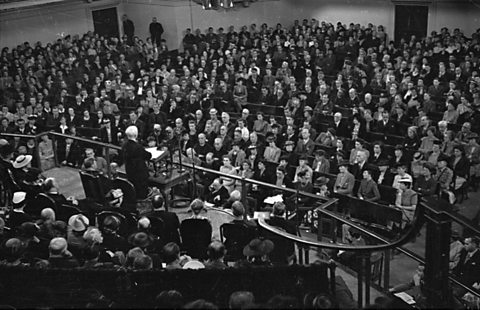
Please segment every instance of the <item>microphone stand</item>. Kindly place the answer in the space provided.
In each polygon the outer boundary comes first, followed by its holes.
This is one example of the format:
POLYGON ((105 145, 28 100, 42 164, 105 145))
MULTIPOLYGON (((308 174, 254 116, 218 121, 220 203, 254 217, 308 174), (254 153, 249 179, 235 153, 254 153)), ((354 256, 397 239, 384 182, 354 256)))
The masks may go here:
POLYGON ((299 189, 298 184, 296 190, 295 205, 295 209, 297 221, 297 225, 296 226, 297 230, 297 234, 301 237, 301 232, 299 227, 302 219, 300 218, 299 207, 298 209, 299 197, 299 189))
POLYGON ((181 137, 178 141, 178 145, 179 159, 179 167, 178 171, 179 173, 183 173, 185 170, 184 168, 183 170, 182 159, 182 154, 181 141, 181 137))
POLYGON ((191 151, 192 159, 192 169, 193 177, 192 175, 193 185, 193 193, 195 197, 196 195, 196 180, 195 175, 196 171, 195 166, 195 157, 194 152, 192 147, 191 151))

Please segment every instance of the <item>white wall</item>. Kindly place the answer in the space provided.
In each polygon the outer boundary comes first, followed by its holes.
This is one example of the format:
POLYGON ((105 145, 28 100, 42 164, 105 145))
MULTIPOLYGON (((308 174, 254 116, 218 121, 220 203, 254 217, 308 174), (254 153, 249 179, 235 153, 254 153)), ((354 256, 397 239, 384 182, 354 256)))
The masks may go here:
POLYGON ((69 2, 32 8, 0 13, 0 47, 7 46, 11 48, 25 41, 34 42, 40 41, 44 43, 51 42, 58 38, 63 34, 83 34, 90 30, 93 30, 92 10, 119 6, 120 0, 107 0, 100 3, 95 3, 89 4, 81 2, 69 2))
MULTIPOLYGON (((217 28, 221 26, 226 28, 230 25, 237 27, 254 23, 258 25, 264 22, 273 26, 278 22, 289 26, 294 19, 313 18, 330 22, 357 23, 364 25, 371 22, 377 25, 382 24, 392 39, 394 31, 394 3, 390 0, 261 0, 254 2, 247 9, 241 6, 232 10, 204 10, 196 3, 186 0, 103 0, 89 4, 79 1, 74 3, 69 1, 63 4, 0 13, 0 47, 6 46, 13 47, 24 41, 36 42, 34 41, 51 42, 63 34, 81 34, 93 29, 91 10, 112 7, 117 7, 119 19, 125 12, 135 24, 136 35, 144 39, 149 35, 148 30, 152 17, 156 17, 162 24, 165 31, 164 36, 170 49, 180 48, 185 28, 199 28, 203 31, 210 26, 217 28)), ((460 27, 468 37, 480 26, 480 5, 474 5, 468 0, 432 0, 429 9, 428 33, 444 26, 451 28, 460 27)), ((401 0, 395 0, 395 3, 401 3, 401 0)))
POLYGON ((221 26, 225 28, 233 24, 236 28, 254 23, 258 26, 263 23, 273 26, 279 22, 285 25, 291 25, 294 19, 313 18, 333 22, 341 21, 345 23, 353 22, 363 24, 370 22, 384 25, 389 33, 393 33, 393 6, 390 1, 382 0, 270 0, 263 0, 251 3, 247 8, 241 6, 226 11, 222 9, 218 10, 203 10, 201 6, 196 3, 184 0, 169 1, 135 0, 123 0, 123 11, 134 21, 137 35, 144 37, 148 35, 148 26, 154 16, 161 22, 165 30, 164 36, 170 49, 180 48, 185 28, 199 28, 204 32, 210 25, 216 29, 221 26))
POLYGON ((429 12, 428 35, 434 30, 438 31, 443 27, 448 27, 451 31, 455 28, 460 28, 468 38, 480 27, 480 1, 474 1, 478 4, 474 4, 467 0, 438 0, 429 6, 429 12))

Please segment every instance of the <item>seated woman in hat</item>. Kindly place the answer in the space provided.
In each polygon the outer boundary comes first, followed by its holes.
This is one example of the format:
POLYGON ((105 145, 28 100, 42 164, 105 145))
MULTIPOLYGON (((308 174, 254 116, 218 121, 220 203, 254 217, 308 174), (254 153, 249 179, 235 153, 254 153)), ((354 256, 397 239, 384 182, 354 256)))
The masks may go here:
POLYGON ((405 176, 399 179, 399 186, 396 198, 395 205, 397 208, 401 209, 402 213, 402 227, 404 227, 412 222, 415 211, 418 201, 418 195, 415 191, 411 189, 412 182, 412 178, 409 176, 405 176))
POLYGON ((41 185, 43 181, 44 177, 41 175, 41 171, 39 169, 31 167, 32 155, 19 155, 13 163, 13 168, 12 172, 14 181, 19 185, 20 189, 26 191, 29 196, 33 197, 37 194, 41 192, 41 185))
POLYGON ((267 239, 263 239, 255 238, 248 243, 243 249, 243 253, 246 259, 240 260, 235 263, 234 267, 238 268, 247 267, 268 266, 272 266, 272 263, 270 262, 269 255, 274 249, 274 243, 267 239))
POLYGON ((415 183, 413 188, 424 197, 428 197, 434 195, 437 188, 437 181, 433 177, 436 172, 436 168, 432 163, 425 162, 423 165, 422 173, 415 179, 415 183))

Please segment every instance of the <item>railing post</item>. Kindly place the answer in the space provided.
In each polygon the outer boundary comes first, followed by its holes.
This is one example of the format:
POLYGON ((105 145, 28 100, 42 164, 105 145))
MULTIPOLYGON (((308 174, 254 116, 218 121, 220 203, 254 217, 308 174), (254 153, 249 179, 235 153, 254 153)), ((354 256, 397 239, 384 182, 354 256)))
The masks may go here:
POLYGON ((384 251, 384 271, 383 278, 384 276, 383 283, 383 288, 386 290, 390 289, 389 288, 390 269, 390 261, 391 251, 392 250, 388 249, 384 251))
POLYGON ((57 154, 57 143, 55 135, 51 135, 52 139, 52 145, 54 153, 54 157, 55 167, 58 167, 59 166, 57 154))
POLYGON ((242 188, 241 195, 241 199, 242 203, 244 206, 245 207, 244 220, 247 220, 247 215, 250 214, 250 206, 249 205, 247 210, 246 192, 247 191, 246 188, 247 184, 245 178, 245 176, 242 176, 241 183, 242 188))
POLYGON ((437 308, 450 308, 453 306, 452 301, 452 292, 449 281, 449 254, 450 246, 448 241, 451 237, 451 219, 443 213, 437 212, 432 205, 425 217, 427 220, 425 259, 425 285, 423 286, 427 300, 428 307, 437 308))
POLYGON ((370 304, 370 292, 371 272, 371 268, 370 253, 365 253, 364 252, 362 261, 363 260, 365 268, 365 304, 368 305, 370 304))
POLYGON ((362 253, 359 253, 360 266, 358 267, 357 278, 357 299, 358 307, 359 309, 363 308, 363 281, 365 266, 365 262, 362 253))
POLYGON ((108 178, 111 178, 111 174, 110 157, 110 151, 109 147, 105 146, 104 145, 105 151, 105 157, 107 165, 107 174, 108 178))
POLYGON ((38 168, 43 172, 42 162, 40 156, 39 144, 38 139, 40 137, 36 136, 32 139, 34 139, 35 148, 35 152, 37 157, 37 160, 38 168))
POLYGON ((329 262, 330 279, 330 283, 331 287, 330 288, 333 298, 336 298, 336 272, 335 274, 336 265, 335 261, 331 260, 329 262))

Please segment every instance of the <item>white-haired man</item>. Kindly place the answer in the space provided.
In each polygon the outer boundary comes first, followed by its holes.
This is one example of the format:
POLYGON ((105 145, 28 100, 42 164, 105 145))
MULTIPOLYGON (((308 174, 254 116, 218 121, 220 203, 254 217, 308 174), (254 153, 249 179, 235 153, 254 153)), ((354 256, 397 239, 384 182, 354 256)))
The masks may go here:
POLYGON ((134 185, 138 199, 145 199, 148 193, 148 181, 149 173, 148 168, 145 162, 146 161, 151 159, 151 154, 144 149, 137 141, 138 134, 138 130, 136 126, 130 126, 126 129, 125 133, 128 139, 123 146, 122 150, 124 155, 125 168, 128 180, 134 185))

